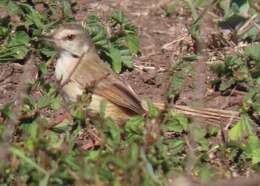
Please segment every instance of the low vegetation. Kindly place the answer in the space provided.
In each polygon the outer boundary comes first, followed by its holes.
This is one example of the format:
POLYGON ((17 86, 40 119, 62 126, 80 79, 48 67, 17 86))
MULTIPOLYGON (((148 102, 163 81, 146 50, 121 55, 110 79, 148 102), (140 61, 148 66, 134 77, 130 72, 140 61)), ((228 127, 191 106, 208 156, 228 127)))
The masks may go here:
MULTIPOLYGON (((212 3, 202 0, 194 2, 190 0, 174 1, 164 5, 164 16, 171 16, 180 5, 187 11, 191 12, 193 21, 189 31, 195 42, 200 42, 201 32, 200 24, 210 8, 216 9, 222 17, 218 26, 225 29, 231 26, 236 47, 243 42, 244 47, 231 54, 226 54, 222 63, 210 65, 211 71, 214 75, 211 85, 212 90, 226 96, 230 96, 236 91, 244 95, 241 105, 238 109, 240 113, 240 120, 234 124, 229 123, 210 125, 206 124, 199 120, 174 112, 170 108, 162 113, 152 102, 148 104, 149 110, 147 117, 137 116, 129 119, 121 128, 112 119, 101 116, 94 121, 85 117, 88 103, 91 95, 83 95, 77 103, 65 103, 61 96, 57 84, 49 78, 53 70, 52 61, 56 54, 55 50, 48 44, 41 42, 40 37, 57 26, 66 22, 75 22, 73 15, 75 11, 74 4, 67 1, 41 1, 44 5, 41 12, 36 8, 37 3, 30 3, 26 1, 1 0, 0 7, 6 10, 7 14, 0 18, 0 61, 1 65, 8 63, 18 63, 25 65, 31 54, 41 62, 36 64, 39 75, 37 79, 33 81, 22 80, 26 83, 26 94, 22 97, 19 106, 12 101, 1 108, 0 134, 0 185, 82 185, 86 184, 95 185, 168 185, 170 181, 179 175, 189 174, 204 182, 260 172, 260 145, 259 132, 260 110, 260 76, 259 11, 257 1, 237 0, 220 0, 212 3), (57 119, 57 113, 62 109, 70 115, 61 120, 57 119), (40 92, 42 96, 37 96, 36 92, 40 92), (84 140, 84 144, 79 143, 84 140)), ((138 30, 121 11, 114 11, 106 21, 94 14, 86 18, 83 25, 90 34, 93 42, 96 46, 102 59, 109 64, 116 73, 120 73, 126 69, 134 68, 133 58, 140 54, 140 42, 138 36, 138 30)), ((192 64, 197 62, 201 51, 195 51, 187 56, 179 56, 179 60, 172 66, 171 85, 167 96, 173 103, 177 100, 183 87, 186 77, 194 75, 192 69, 192 64)))

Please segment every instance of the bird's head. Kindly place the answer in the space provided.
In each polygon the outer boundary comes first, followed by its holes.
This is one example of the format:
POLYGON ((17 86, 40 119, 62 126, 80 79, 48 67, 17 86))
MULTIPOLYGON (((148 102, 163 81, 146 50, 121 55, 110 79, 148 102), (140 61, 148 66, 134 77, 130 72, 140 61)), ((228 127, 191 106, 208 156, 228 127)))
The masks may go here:
POLYGON ((62 51, 66 51, 70 53, 75 56, 79 57, 91 47, 91 43, 90 38, 86 31, 83 29, 81 25, 77 24, 65 24, 52 32, 47 36, 43 37, 44 40, 54 43, 57 48, 62 51))

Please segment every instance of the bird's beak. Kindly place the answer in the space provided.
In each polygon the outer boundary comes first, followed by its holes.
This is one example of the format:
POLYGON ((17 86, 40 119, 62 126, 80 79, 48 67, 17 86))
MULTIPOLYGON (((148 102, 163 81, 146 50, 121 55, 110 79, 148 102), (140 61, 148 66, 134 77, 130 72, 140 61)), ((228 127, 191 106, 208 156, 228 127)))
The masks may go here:
POLYGON ((55 45, 53 46, 57 48, 59 45, 59 41, 56 39, 52 37, 54 36, 50 35, 45 35, 40 38, 38 39, 41 41, 49 43, 53 45, 55 45))
POLYGON ((40 38, 40 40, 48 42, 55 43, 55 39, 51 36, 47 35, 43 36, 40 38))

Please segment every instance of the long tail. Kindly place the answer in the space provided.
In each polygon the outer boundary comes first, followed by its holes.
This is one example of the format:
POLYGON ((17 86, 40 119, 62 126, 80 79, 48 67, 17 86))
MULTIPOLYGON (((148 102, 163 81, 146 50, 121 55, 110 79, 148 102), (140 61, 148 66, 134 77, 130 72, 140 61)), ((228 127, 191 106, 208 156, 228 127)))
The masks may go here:
POLYGON ((239 120, 240 116, 239 117, 239 112, 235 111, 225 110, 208 108, 204 108, 192 107, 180 105, 174 105, 172 109, 174 111, 180 113, 182 113, 188 116, 197 117, 207 119, 214 121, 223 121, 223 122, 227 121, 231 123, 237 122, 239 120))
MULTIPOLYGON (((235 111, 219 109, 207 108, 194 107, 181 105, 174 105, 167 108, 168 111, 178 112, 176 113, 181 113, 189 117, 192 117, 205 119, 209 121, 210 122, 223 122, 232 124, 236 122, 240 119, 240 115, 239 112, 235 111)), ((161 102, 154 103, 161 111, 166 110, 166 108, 165 104, 161 102)), ((147 108, 147 106, 143 106, 146 108, 147 108)))

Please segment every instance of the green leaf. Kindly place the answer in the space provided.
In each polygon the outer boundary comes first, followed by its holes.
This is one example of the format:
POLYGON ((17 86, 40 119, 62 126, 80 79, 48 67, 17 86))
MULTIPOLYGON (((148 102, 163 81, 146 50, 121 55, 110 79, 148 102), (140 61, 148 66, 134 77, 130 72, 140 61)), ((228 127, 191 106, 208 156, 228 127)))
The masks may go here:
POLYGON ((112 12, 111 18, 115 23, 114 27, 117 27, 115 26, 120 25, 120 30, 124 31, 127 34, 136 34, 137 30, 135 26, 129 23, 129 21, 127 17, 120 11, 116 11, 112 12))
POLYGON ((147 162, 146 165, 146 170, 148 174, 154 182, 160 183, 160 182, 157 176, 156 175, 152 165, 150 162, 147 162))
POLYGON ((139 155, 139 148, 137 144, 135 143, 133 143, 130 148, 130 159, 132 164, 137 162, 139 155))
POLYGON ((131 118, 126 122, 125 127, 125 129, 127 133, 131 133, 140 134, 142 135, 144 131, 144 118, 140 116, 136 116, 131 118))
POLYGON ((252 160, 252 163, 253 165, 256 164, 260 162, 260 157, 259 159, 260 155, 259 153, 260 151, 260 140, 257 136, 253 135, 250 135, 248 139, 248 143, 244 145, 245 152, 248 154, 249 158, 253 159, 252 160))
POLYGON ((260 140, 257 136, 253 135, 250 135, 248 139, 248 146, 246 147, 249 147, 252 152, 253 149, 260 148, 260 140))
POLYGON ((69 18, 72 17, 72 11, 70 2, 66 0, 62 0, 63 15, 65 18, 69 18))
POLYGON ((229 132, 228 135, 231 141, 235 141, 240 140, 247 135, 253 135, 253 132, 250 119, 248 115, 246 114, 242 114, 239 121, 237 123, 229 132))
POLYGON ((235 55, 233 56, 228 56, 226 57, 224 62, 226 66, 229 70, 235 70, 239 68, 241 66, 245 64, 239 56, 235 55))
POLYGON ((172 3, 170 3, 166 4, 165 8, 164 8, 166 16, 170 16, 172 13, 176 11, 176 3, 174 2, 172 3))
POLYGON ((198 56, 195 54, 189 54, 184 56, 183 55, 182 60, 186 62, 190 62, 194 61, 198 59, 198 56))
POLYGON ((25 132, 25 133, 29 134, 31 140, 32 139, 35 143, 38 139, 39 132, 38 123, 34 121, 32 123, 28 124, 21 125, 21 127, 25 132))
POLYGON ((108 47, 109 43, 107 36, 107 34, 104 28, 101 23, 101 21, 99 17, 95 15, 90 15, 86 20, 84 26, 88 31, 90 33, 92 42, 96 45, 97 48, 102 50, 106 50, 110 47, 108 47))
POLYGON ((231 14, 233 15, 227 15, 229 16, 225 18, 225 20, 219 22, 219 26, 224 29, 232 29, 236 30, 239 26, 240 25, 241 25, 245 23, 247 19, 240 15, 236 14, 231 14))
POLYGON ((192 0, 185 0, 185 1, 190 9, 192 14, 192 18, 194 22, 198 17, 198 13, 196 9, 195 5, 192 0))
POLYGON ((46 75, 48 71, 47 66, 47 64, 45 63, 41 63, 40 65, 39 63, 39 67, 38 65, 40 72, 43 74, 41 75, 46 75))
POLYGON ((38 103, 38 107, 41 109, 42 109, 50 105, 50 99, 49 95, 45 95, 41 97, 40 98, 38 103))
POLYGON ((176 154, 184 150, 185 146, 185 144, 184 140, 180 139, 172 139, 171 141, 170 139, 169 145, 168 145, 170 149, 173 149, 174 150, 174 154, 176 154))
POLYGON ((173 66, 173 75, 171 78, 171 85, 169 93, 169 97, 173 99, 174 97, 174 100, 177 95, 178 97, 178 95, 182 89, 183 86, 186 78, 188 75, 192 75, 193 69, 192 64, 187 62, 183 60, 178 60, 173 66))
POLYGON ((245 54, 252 59, 258 61, 256 62, 260 63, 260 44, 254 44, 252 45, 251 45, 245 48, 245 54))
POLYGON ((44 178, 42 178, 39 184, 39 186, 48 186, 48 182, 49 182, 50 175, 45 175, 44 178))
POLYGON ((109 132, 110 136, 109 134, 111 140, 108 142, 113 143, 111 144, 115 147, 120 144, 121 138, 120 133, 120 129, 115 123, 112 119, 108 118, 107 118, 105 122, 105 124, 108 128, 109 132))
POLYGON ((53 99, 52 97, 51 104, 51 108, 55 111, 59 110, 61 106, 61 102, 60 97, 54 97, 53 99))
MULTIPOLYGON (((63 121, 55 126, 55 127, 52 128, 52 130, 57 132, 58 133, 62 133, 69 130, 70 128, 71 130, 71 123, 67 120, 65 120, 63 121)), ((55 144, 59 141, 57 141, 53 144, 55 144)))
POLYGON ((184 79, 182 76, 176 74, 172 77, 171 82, 172 87, 174 87, 174 93, 176 93, 180 90, 183 85, 184 79))
POLYGON ((5 118, 11 118, 11 117, 13 113, 12 114, 12 109, 13 103, 8 103, 4 105, 3 108, 0 109, 1 116, 3 116, 5 118))
POLYGON ((41 14, 31 6, 27 4, 23 3, 19 4, 23 10, 24 10, 26 22, 25 22, 28 27, 32 25, 35 25, 37 28, 42 29, 44 28, 44 21, 43 23, 44 18, 42 14, 41 14))
POLYGON ((60 133, 54 132, 50 132, 46 138, 46 139, 48 143, 48 148, 58 149, 63 147, 62 146, 64 145, 64 138, 63 138, 58 134, 60 133))
POLYGON ((204 140, 207 133, 207 132, 205 128, 200 128, 197 126, 195 127, 194 125, 194 129, 193 127, 191 131, 192 137, 193 137, 195 141, 199 142, 204 140))
POLYGON ((122 61, 120 52, 117 48, 113 47, 112 46, 109 50, 108 56, 109 55, 112 61, 112 66, 113 70, 117 73, 120 73, 122 69, 122 61))
POLYGON ((242 14, 247 14, 247 11, 248 13, 250 7, 249 4, 248 0, 232 0, 231 3, 231 7, 233 10, 233 11, 238 13, 239 14, 244 15, 242 14))
POLYGON ((208 130, 208 134, 211 136, 215 136, 219 133, 220 129, 217 127, 209 127, 208 130))
POLYGON ((143 149, 142 150, 141 148, 140 155, 142 159, 145 163, 145 168, 146 172, 152 181, 157 182, 155 183, 160 183, 159 179, 158 178, 155 173, 154 169, 152 165, 147 159, 146 155, 143 149))
POLYGON ((230 3, 231 0, 221 0, 219 4, 220 8, 224 10, 224 17, 228 17, 231 13, 230 6, 229 7, 230 3))
POLYGON ((35 107, 36 103, 34 99, 32 98, 34 97, 28 96, 23 99, 25 100, 23 100, 25 105, 28 105, 31 110, 29 111, 32 111, 35 107))
POLYGON ((8 17, 4 17, 0 18, 0 39, 3 40, 6 38, 7 38, 8 34, 10 34, 10 18, 8 17))
POLYGON ((174 117, 176 117, 176 119, 185 131, 186 129, 187 131, 188 125, 188 120, 186 116, 182 114, 177 113, 173 113, 174 117))
POLYGON ((49 45, 44 45, 39 48, 37 49, 41 52, 40 53, 44 55, 48 58, 52 57, 53 56, 57 53, 53 47, 49 45))
POLYGON ((26 25, 29 26, 34 25, 38 28, 40 29, 44 29, 44 19, 45 19, 42 14, 41 14, 31 6, 27 4, 23 3, 21 3, 20 6, 23 10, 24 9, 26 17, 26 25))
POLYGON ((154 102, 149 101, 147 102, 148 108, 148 116, 151 118, 155 118, 159 116, 160 112, 158 108, 152 103, 154 102))
POLYGON ((16 58, 14 59, 23 59, 27 54, 29 50, 29 41, 30 39, 27 33, 23 31, 17 31, 14 36, 9 42, 7 47, 13 48, 12 49, 12 56, 16 58))
POLYGON ((130 49, 125 49, 121 48, 120 51, 122 61, 125 66, 129 68, 133 68, 133 59, 131 54, 129 50, 130 49))
POLYGON ((242 40, 246 40, 248 39, 252 41, 256 41, 259 34, 258 34, 259 32, 257 28, 255 27, 254 27, 250 29, 244 33, 241 33, 243 34, 238 36, 241 37, 242 40))
POLYGON ((122 11, 116 11, 112 12, 111 18, 118 23, 122 25, 127 24, 128 24, 128 19, 123 15, 122 11))
POLYGON ((183 127, 180 125, 179 124, 175 119, 174 121, 170 121, 166 123, 163 127, 163 131, 168 132, 175 132, 179 133, 183 132, 183 127))
POLYGON ((222 91, 225 91, 226 90, 236 83, 235 79, 231 77, 231 78, 225 81, 222 81, 219 88, 221 92, 222 91))
POLYGON ((98 170, 99 172, 99 174, 101 178, 107 181, 110 181, 110 183, 113 179, 113 175, 111 171, 104 167, 102 167, 98 170))
POLYGON ((212 169, 209 165, 205 164, 200 164, 198 168, 197 166, 198 175, 203 182, 206 182, 212 179, 215 175, 215 173, 214 169, 212 169))
POLYGON ((260 161, 260 148, 256 149, 254 149, 252 153, 252 164, 254 165, 259 163, 260 161))
POLYGON ((129 49, 132 54, 137 54, 137 53, 139 50, 139 40, 137 36, 135 35, 134 35, 131 34, 127 35, 126 39, 127 43, 129 49))
POLYGON ((168 132, 173 132, 171 131, 175 132, 180 133, 186 130, 187 130, 188 126, 188 119, 182 114, 173 112, 171 113, 170 113, 168 121, 162 126, 163 131, 168 132))
POLYGON ((23 14, 23 12, 19 6, 13 1, 7 0, 4 1, 5 0, 3 0, 1 1, 0 2, 0 7, 4 8, 5 9, 10 12, 11 12, 15 15, 19 15, 19 16, 23 14))
POLYGON ((98 160, 98 159, 100 152, 101 151, 90 151, 90 153, 89 151, 85 157, 86 161, 87 160, 93 161, 98 160))
POLYGON ((41 167, 37 164, 30 158, 25 155, 23 151, 17 148, 13 147, 11 147, 10 150, 14 155, 20 158, 27 163, 32 167, 36 169, 38 171, 44 174, 44 175, 48 175, 48 172, 41 167))
POLYGON ((66 155, 64 161, 72 170, 79 171, 80 169, 80 163, 73 154, 74 153, 69 153, 71 154, 67 154, 67 157, 66 155))
POLYGON ((106 30, 99 17, 93 15, 89 16, 85 22, 85 28, 89 31, 92 40, 98 50, 99 50, 100 56, 104 61, 108 61, 111 65, 113 70, 117 73, 121 72, 123 66, 130 68, 133 68, 133 54, 136 54, 139 50, 139 40, 137 36, 136 29, 132 24, 130 24, 126 16, 124 16, 122 12, 118 11, 112 12, 111 18, 113 22, 112 31, 113 29, 113 33, 123 33, 118 35, 115 34, 109 37, 106 32, 106 30))

